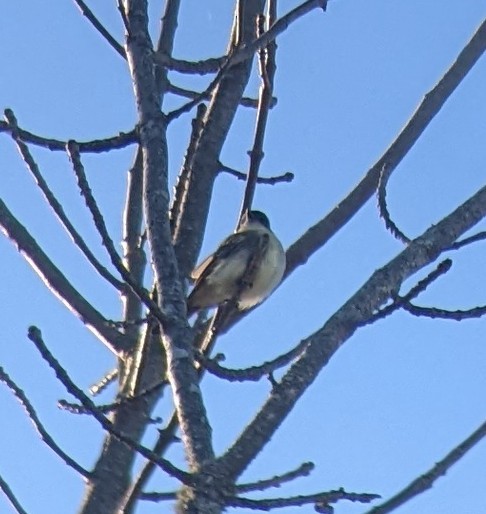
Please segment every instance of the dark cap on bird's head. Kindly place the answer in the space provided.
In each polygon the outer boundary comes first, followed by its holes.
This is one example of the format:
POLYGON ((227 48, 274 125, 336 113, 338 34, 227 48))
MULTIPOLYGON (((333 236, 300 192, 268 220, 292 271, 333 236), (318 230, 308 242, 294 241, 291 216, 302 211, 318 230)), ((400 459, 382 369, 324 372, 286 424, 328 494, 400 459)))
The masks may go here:
POLYGON ((259 223, 265 227, 265 228, 270 229, 270 223, 268 218, 263 212, 255 210, 250 211, 246 211, 242 219, 240 224, 242 224, 254 222, 259 223))

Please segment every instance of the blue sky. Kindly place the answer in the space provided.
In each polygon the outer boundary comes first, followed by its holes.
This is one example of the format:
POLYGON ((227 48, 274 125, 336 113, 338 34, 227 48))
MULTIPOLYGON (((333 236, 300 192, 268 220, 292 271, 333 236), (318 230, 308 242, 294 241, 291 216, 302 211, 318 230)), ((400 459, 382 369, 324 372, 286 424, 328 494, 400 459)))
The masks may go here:
MULTIPOLYGON (((296 176, 294 183, 259 187, 254 206, 268 212, 275 231, 287 247, 347 194, 394 139, 424 95, 445 72, 486 14, 484 1, 382 0, 333 0, 324 14, 316 11, 300 20, 278 39, 277 106, 269 117, 262 174, 268 176, 292 170, 296 176)), ((351 491, 392 495, 428 469, 486 419, 486 371, 485 320, 457 322, 413 318, 404 312, 397 315, 360 330, 340 349, 244 477, 248 481, 280 474, 310 459, 317 465, 312 475, 275 491, 275 495, 306 493, 341 487, 351 491)), ((109 136, 133 128, 136 116, 127 64, 101 39, 70 1, 53 0, 49 2, 4 2, 0 11, 0 106, 13 108, 22 127, 45 136, 85 140, 109 136)), ((0 238, 2 325, 0 363, 24 389, 57 442, 87 468, 95 462, 103 434, 95 422, 56 410, 56 402, 67 395, 26 338, 27 326, 37 324, 42 330, 47 344, 81 387, 88 388, 115 364, 112 355, 51 295, 8 240, 0 238)), ((298 269, 275 294, 217 343, 229 367, 251 366, 282 353, 318 328, 365 282, 371 273, 394 257, 402 247, 385 229, 372 199, 306 266, 298 269)), ((411 237, 417 236, 484 185, 486 154, 486 61, 482 57, 395 172, 388 189, 389 207, 396 222, 411 237)), ((83 482, 40 442, 22 410, 5 388, 0 388, 0 405, 4 414, 0 429, 0 471, 29 513, 75 512, 83 494, 83 482)), ((0 196, 80 291, 109 318, 118 319, 121 309, 115 292, 101 282, 56 223, 19 158, 11 140, 3 133, 0 139, 0 196)), ((395 512, 402 514, 439 512, 446 514, 486 512, 485 480, 486 446, 483 441, 429 491, 395 512)), ((182 7, 174 54, 183 59, 200 59, 223 54, 229 32, 232 2, 185 0, 182 7)), ((268 393, 269 384, 228 384, 207 376, 203 386, 217 451, 222 452, 251 418, 268 393)), ((456 309, 486 304, 483 243, 453 255, 453 270, 422 295, 418 303, 456 309)), ((126 172, 134 150, 130 148, 109 154, 86 156, 83 162, 114 239, 119 241, 126 172)), ((32 148, 43 173, 78 227, 103 261, 108 262, 80 198, 65 154, 32 148)), ((210 251, 235 226, 244 184, 222 174, 216 185, 203 252, 210 251)), ((255 111, 242 108, 220 159, 228 165, 245 171, 251 146, 255 111)), ((171 178, 176 177, 187 142, 191 116, 185 115, 169 127, 171 178)), ((115 3, 92 0, 90 5, 120 42, 124 39, 115 3)), ((207 84, 207 78, 170 75, 176 84, 196 88, 207 84)), ((150 4, 152 35, 156 38, 163 1, 150 4)), ((341 503, 335 508, 338 514, 364 513, 365 507, 341 503)), ((149 489, 172 490, 175 484, 159 475, 149 489)), ((168 511, 168 507, 145 505, 141 513, 168 511)), ((259 81, 252 79, 246 94, 256 96, 259 81)), ((299 3, 281 0, 282 14, 299 3)), ((147 445, 157 436, 154 427, 146 434, 147 445)), ((180 462, 181 448, 174 448, 169 455, 180 462)), ((10 512, 5 499, 0 496, 0 512, 10 512)), ((181 99, 167 98, 166 107, 180 105, 181 99)), ((99 401, 110 402, 110 392, 99 401)), ((156 414, 168 415, 162 406, 156 414)), ((313 512, 311 505, 300 512, 313 512)))

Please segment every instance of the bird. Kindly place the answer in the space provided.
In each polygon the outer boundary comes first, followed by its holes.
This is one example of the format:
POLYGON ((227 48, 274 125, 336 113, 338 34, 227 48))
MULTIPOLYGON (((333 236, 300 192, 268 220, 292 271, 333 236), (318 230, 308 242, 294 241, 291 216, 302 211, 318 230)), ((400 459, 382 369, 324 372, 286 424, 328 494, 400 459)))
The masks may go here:
POLYGON ((269 219, 263 212, 254 210, 247 210, 242 217, 236 232, 224 239, 215 252, 202 261, 191 273, 191 277, 195 282, 194 286, 187 299, 187 313, 189 317, 199 310, 219 306, 229 301, 233 301, 238 310, 244 311, 260 303, 272 293, 282 279, 286 265, 285 253, 281 243, 271 229, 269 219))

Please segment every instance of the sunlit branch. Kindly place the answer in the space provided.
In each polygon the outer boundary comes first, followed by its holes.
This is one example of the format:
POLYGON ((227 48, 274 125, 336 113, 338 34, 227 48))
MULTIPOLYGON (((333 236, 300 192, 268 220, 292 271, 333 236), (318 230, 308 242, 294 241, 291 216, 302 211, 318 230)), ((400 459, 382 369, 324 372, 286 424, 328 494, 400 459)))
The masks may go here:
POLYGON ((108 325, 106 320, 73 286, 49 258, 24 226, 13 216, 1 199, 0 199, 0 226, 5 235, 14 243, 16 247, 53 294, 72 312, 116 355, 120 355, 126 347, 123 334, 108 325))
POLYGON ((102 392, 113 382, 117 379, 119 371, 117 367, 111 371, 104 376, 101 380, 89 387, 89 391, 92 396, 97 396, 102 392))
POLYGON ((124 4, 128 25, 128 36, 125 41, 129 66, 134 88, 139 124, 140 143, 143 150, 143 196, 147 238, 150 249, 152 266, 157 292, 157 304, 165 315, 160 325, 162 341, 166 357, 168 378, 171 384, 175 405, 182 430, 185 452, 191 471, 199 470, 203 463, 207 464, 214 459, 211 431, 192 359, 192 335, 187 322, 185 300, 171 234, 169 219, 167 120, 161 113, 161 99, 160 90, 154 75, 153 54, 148 26, 147 2, 136 0, 125 0, 124 4))

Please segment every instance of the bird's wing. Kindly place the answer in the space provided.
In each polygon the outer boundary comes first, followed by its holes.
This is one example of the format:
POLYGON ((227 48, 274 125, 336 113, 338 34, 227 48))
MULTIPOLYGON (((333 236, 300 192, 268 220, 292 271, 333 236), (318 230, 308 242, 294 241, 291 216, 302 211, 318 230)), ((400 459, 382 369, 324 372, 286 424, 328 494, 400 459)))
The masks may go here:
POLYGON ((262 236, 262 234, 256 231, 249 230, 242 232, 238 232, 227 237, 218 248, 215 253, 206 258, 203 262, 199 264, 191 274, 191 278, 196 281, 196 285, 206 277, 211 274, 215 266, 217 266, 228 259, 238 259, 242 261, 247 261, 249 265, 250 257, 252 261, 261 253, 261 246, 267 242, 267 238, 262 236))

